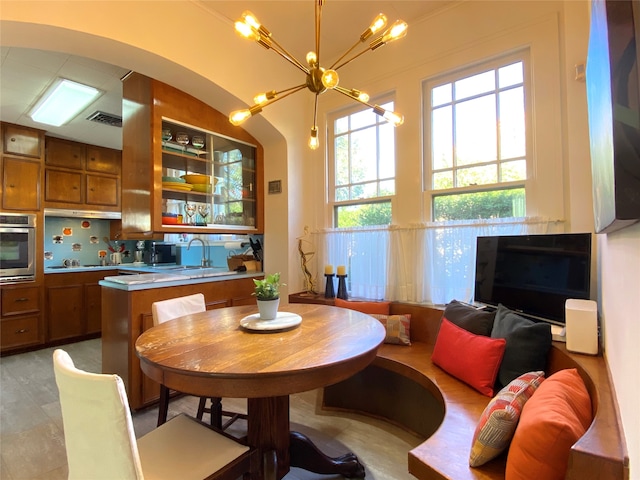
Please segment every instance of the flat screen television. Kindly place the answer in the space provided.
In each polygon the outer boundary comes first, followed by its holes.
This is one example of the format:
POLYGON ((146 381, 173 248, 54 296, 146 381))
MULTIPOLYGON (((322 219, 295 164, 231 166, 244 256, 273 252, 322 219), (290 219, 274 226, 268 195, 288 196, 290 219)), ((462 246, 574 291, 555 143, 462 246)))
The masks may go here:
POLYGON ((570 299, 590 299, 591 249, 591 233, 573 233, 569 234, 551 234, 477 237, 474 301, 494 308, 501 304, 530 318, 561 325, 565 325, 565 300, 570 299))

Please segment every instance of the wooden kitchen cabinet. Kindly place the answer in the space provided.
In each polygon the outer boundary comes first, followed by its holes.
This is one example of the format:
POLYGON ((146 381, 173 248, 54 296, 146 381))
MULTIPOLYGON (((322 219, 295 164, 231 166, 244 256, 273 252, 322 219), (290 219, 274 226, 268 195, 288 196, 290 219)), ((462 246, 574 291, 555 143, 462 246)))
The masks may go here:
POLYGON ((97 172, 115 175, 120 175, 121 171, 121 151, 89 145, 86 145, 86 159, 85 170, 93 172, 97 172))
POLYGON ((159 399, 159 385, 145 376, 141 371, 139 360, 135 353, 135 342, 140 334, 153 326, 152 311, 151 307, 154 302, 196 293, 204 293, 207 309, 222 308, 237 305, 256 304, 255 296, 250 295, 254 290, 253 277, 248 276, 243 278, 228 280, 217 280, 209 282, 131 291, 102 286, 102 368, 104 373, 117 373, 124 380, 131 408, 138 409, 151 405, 159 399))
POLYGON ((44 340, 40 303, 40 287, 32 285, 26 286, 17 285, 3 285, 0 294, 1 303, 0 310, 0 350, 4 355, 8 351, 42 344, 44 340))
POLYGON ((98 282, 106 276, 117 275, 117 270, 102 270, 77 272, 69 268, 68 272, 46 274, 45 279, 45 312, 47 328, 47 342, 56 343, 63 341, 74 341, 100 334, 102 321, 101 294, 98 282))
POLYGON ((44 196, 45 206, 51 208, 67 208, 109 211, 120 211, 121 187, 121 151, 48 137, 46 140, 45 169, 45 192, 44 196))
POLYGON ((2 178, 1 193, 2 210, 37 211, 41 208, 42 159, 44 152, 44 132, 34 129, 5 123, 1 124, 2 153, 0 167, 2 178))
POLYGON ((81 143, 63 140, 51 137, 48 137, 46 141, 46 147, 45 166, 62 167, 72 169, 80 170, 84 168, 85 160, 85 145, 81 143))
POLYGON ((82 190, 82 174, 78 172, 67 171, 48 168, 45 172, 45 202, 49 203, 54 202, 61 202, 69 204, 74 204, 76 209, 82 202, 83 197, 82 190))
MULTIPOLYGON (((63 285, 50 285, 48 279, 52 275, 48 275, 45 279, 46 297, 46 314, 48 329, 47 341, 53 341, 70 339, 79 337, 84 334, 83 309, 83 288, 82 284, 63 285)), ((78 280, 74 274, 56 274, 55 277, 72 277, 73 282, 78 280)))
POLYGON ((2 194, 2 207, 6 210, 13 210, 36 211, 40 209, 41 201, 40 190, 41 168, 41 163, 24 159, 12 158, 4 156, 2 164, 2 185, 3 189, 2 194))
POLYGON ((243 129, 231 125, 226 116, 195 98, 170 86, 134 72, 123 81, 123 99, 137 105, 136 109, 124 112, 123 122, 122 203, 123 207, 122 230, 125 238, 149 237, 155 233, 215 233, 264 234, 263 173, 263 147, 243 129), (163 183, 162 177, 178 177, 189 173, 205 175, 210 179, 209 190, 200 191, 179 185, 163 183), (183 215, 182 225, 163 223, 162 212, 183 215), (184 146, 175 141, 178 132, 186 133, 190 142, 184 146), (204 137, 204 146, 196 148, 192 142, 195 135, 204 137), (188 223, 186 205, 195 207, 196 212, 188 223), (162 130, 171 131, 171 139, 163 138, 162 130), (208 207, 200 213, 197 207, 208 207))
POLYGON ((3 124, 3 153, 19 156, 41 159, 43 154, 44 136, 44 132, 32 128, 9 124, 3 124))
POLYGON ((102 206, 119 207, 120 190, 119 185, 119 179, 116 177, 109 177, 92 174, 85 174, 86 186, 86 191, 85 204, 92 206, 102 206))

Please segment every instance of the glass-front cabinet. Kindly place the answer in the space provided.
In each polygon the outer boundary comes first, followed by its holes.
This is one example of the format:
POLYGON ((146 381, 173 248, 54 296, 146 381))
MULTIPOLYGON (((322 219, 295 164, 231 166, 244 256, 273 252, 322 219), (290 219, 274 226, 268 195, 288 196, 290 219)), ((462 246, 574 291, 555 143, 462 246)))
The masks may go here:
POLYGON ((257 140, 242 128, 231 125, 226 116, 199 100, 170 86, 133 72, 123 82, 123 150, 122 175, 122 238, 158 238, 167 233, 221 233, 264 234, 263 174, 264 150, 257 140))
POLYGON ((184 227, 223 227, 228 230, 243 229, 254 229, 256 225, 256 172, 255 168, 256 146, 187 125, 163 118, 162 127, 162 228, 184 231, 184 227))

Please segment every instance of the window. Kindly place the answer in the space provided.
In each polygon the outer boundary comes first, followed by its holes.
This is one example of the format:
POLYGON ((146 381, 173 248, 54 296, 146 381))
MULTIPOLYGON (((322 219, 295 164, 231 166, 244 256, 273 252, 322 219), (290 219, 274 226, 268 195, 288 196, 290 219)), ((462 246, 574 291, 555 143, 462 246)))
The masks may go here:
MULTIPOLYGON (((333 223, 335 227, 347 227, 377 225, 387 225, 391 223, 391 198, 395 193, 395 135, 394 126, 368 108, 359 106, 333 115, 329 118, 329 156, 330 161, 329 176, 329 204, 333 210, 333 223)), ((386 110, 394 111, 394 102, 390 97, 378 101, 379 105, 386 110)))
POLYGON ((525 215, 525 184, 529 159, 526 125, 527 99, 525 54, 521 54, 496 60, 426 82, 424 94, 426 107, 425 136, 427 166, 424 170, 430 174, 428 185, 431 192, 431 209, 433 221, 521 217, 525 215))

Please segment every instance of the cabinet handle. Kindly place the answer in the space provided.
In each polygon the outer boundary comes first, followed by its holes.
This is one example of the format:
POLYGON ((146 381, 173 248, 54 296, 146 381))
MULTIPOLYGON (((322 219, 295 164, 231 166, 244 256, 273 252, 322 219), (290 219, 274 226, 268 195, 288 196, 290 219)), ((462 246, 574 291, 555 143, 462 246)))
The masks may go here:
POLYGON ((78 186, 74 186, 72 187, 74 190, 78 190, 78 186))
POLYGON ((24 302, 29 300, 29 298, 27 297, 19 297, 21 298, 17 298, 16 297, 15 302, 24 302))
POLYGON ((23 329, 16 330, 15 333, 17 334, 21 334, 26 333, 30 330, 28 329, 23 328, 23 329))
POLYGON ((11 143, 12 142, 16 142, 16 138, 15 137, 11 137, 13 138, 10 138, 11 143))
POLYGON ((15 185, 13 184, 9 184, 10 189, 11 188, 15 188, 15 185))

